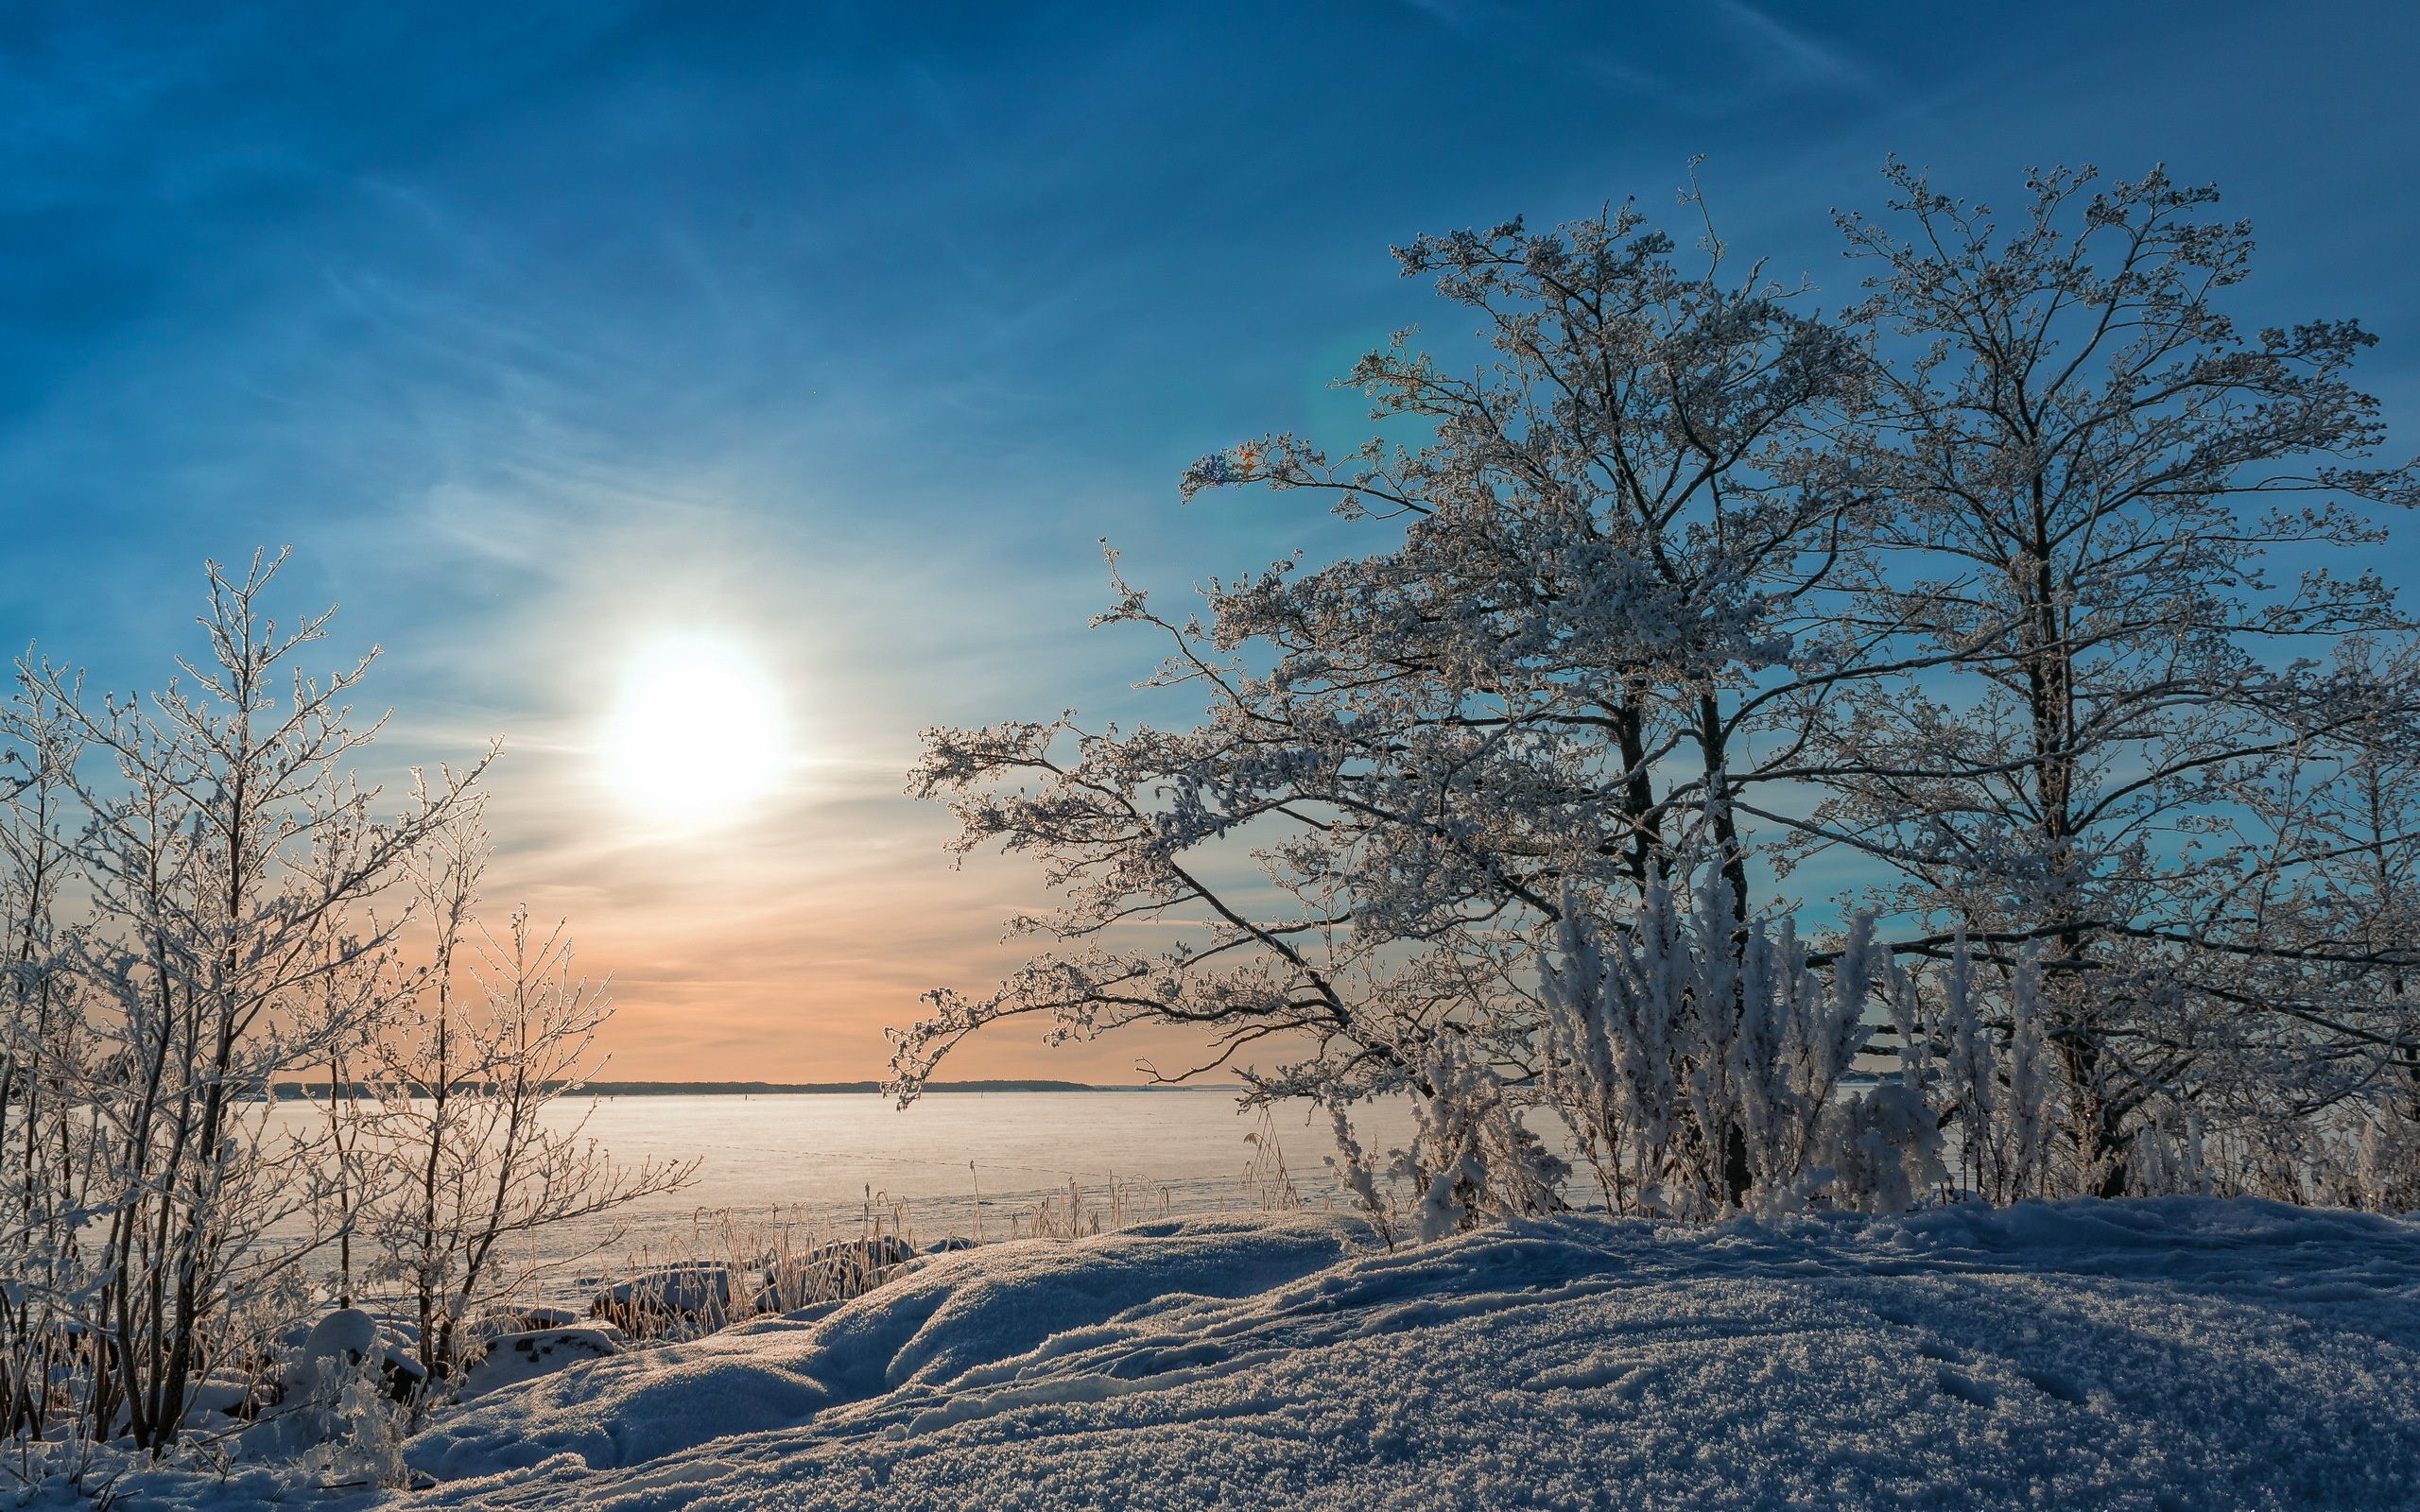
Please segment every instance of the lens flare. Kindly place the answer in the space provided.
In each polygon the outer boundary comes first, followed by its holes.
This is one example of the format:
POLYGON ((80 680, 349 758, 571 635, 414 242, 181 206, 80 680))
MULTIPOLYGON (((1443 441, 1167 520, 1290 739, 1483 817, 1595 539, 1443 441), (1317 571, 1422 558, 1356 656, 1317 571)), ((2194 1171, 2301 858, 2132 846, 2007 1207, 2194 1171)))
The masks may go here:
POLYGON ((653 645, 632 664, 606 734, 606 774, 612 785, 643 814, 665 821, 705 822, 729 817, 779 786, 786 762, 777 696, 769 680, 735 647, 714 640, 683 639, 653 645))

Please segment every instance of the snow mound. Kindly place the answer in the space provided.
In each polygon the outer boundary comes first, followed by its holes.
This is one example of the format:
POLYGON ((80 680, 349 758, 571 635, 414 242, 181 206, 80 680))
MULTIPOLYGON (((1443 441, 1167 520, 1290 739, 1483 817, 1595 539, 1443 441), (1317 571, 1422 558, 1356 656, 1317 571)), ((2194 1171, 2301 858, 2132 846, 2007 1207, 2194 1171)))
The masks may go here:
POLYGON ((1524 1222, 1392 1254, 1357 1251, 1360 1230, 1336 1216, 1150 1225, 1073 1244, 1028 1242, 939 1257, 914 1277, 810 1321, 758 1324, 686 1347, 610 1359, 499 1394, 413 1441, 411 1462, 450 1481, 418 1500, 457 1507, 643 1509, 1332 1508, 1974 1506, 2380 1508, 2420 1505, 2420 1224, 2347 1212, 2176 1198, 1949 1209, 1892 1219, 1824 1215, 1691 1228, 1588 1217, 1524 1222))
POLYGON ((734 1328, 696 1342, 579 1365, 521 1388, 501 1390, 418 1436, 409 1447, 408 1461, 423 1472, 451 1478, 532 1466, 567 1453, 590 1469, 635 1466, 722 1437, 798 1425, 812 1416, 868 1400, 925 1400, 977 1366, 1063 1347, 1125 1310, 1179 1293, 1208 1298, 1243 1298, 1334 1264, 1368 1240, 1358 1221, 1322 1213, 1276 1220, 1201 1219, 1147 1224, 1080 1242, 1024 1241, 928 1257, 922 1271, 848 1302, 734 1328))

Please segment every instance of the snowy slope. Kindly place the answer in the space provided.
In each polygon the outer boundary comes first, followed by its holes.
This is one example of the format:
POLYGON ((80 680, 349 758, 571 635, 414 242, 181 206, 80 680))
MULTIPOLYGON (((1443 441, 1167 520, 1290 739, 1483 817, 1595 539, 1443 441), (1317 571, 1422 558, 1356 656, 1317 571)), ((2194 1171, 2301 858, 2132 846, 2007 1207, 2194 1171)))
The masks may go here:
POLYGON ((1067 1246, 1040 1241, 959 1255, 813 1325, 782 1325, 577 1370, 504 1394, 415 1442, 414 1462, 456 1480, 427 1500, 479 1508, 1358 1507, 1939 1505, 2389 1507, 2420 1502, 2420 1224, 2256 1203, 2169 1199, 1680 1228, 1587 1218, 1531 1223, 1319 1268, 1345 1239, 1340 1219, 1167 1224, 1067 1246))
POLYGON ((1159 1224, 1080 1243, 1029 1242, 954 1255, 819 1320, 759 1324, 684 1347, 607 1359, 485 1398, 412 1443, 411 1459, 448 1481, 406 1504, 475 1508, 695 1509, 1586 1507, 2420 1507, 2420 1223, 2258 1203, 2165 1199, 1675 1228, 1584 1217, 1526 1223, 1393 1254, 1364 1251, 1349 1220, 1326 1217, 1159 1224))
POLYGON ((1359 1252, 1360 1225, 1322 1215, 1272 1223, 1249 1219, 1168 1221, 1078 1242, 1023 1241, 936 1257, 927 1269, 847 1303, 815 1324, 770 1321, 738 1326, 692 1344, 622 1357, 612 1369, 587 1365, 481 1401, 416 1439, 408 1458, 421 1470, 447 1478, 527 1465, 567 1452, 591 1467, 638 1466, 727 1435, 791 1426, 819 1412, 824 1432, 862 1434, 869 1412, 879 1428, 921 1403, 984 1400, 974 1380, 999 1362, 1050 1359, 1083 1347, 1085 1329, 1183 1293, 1248 1300, 1359 1252))

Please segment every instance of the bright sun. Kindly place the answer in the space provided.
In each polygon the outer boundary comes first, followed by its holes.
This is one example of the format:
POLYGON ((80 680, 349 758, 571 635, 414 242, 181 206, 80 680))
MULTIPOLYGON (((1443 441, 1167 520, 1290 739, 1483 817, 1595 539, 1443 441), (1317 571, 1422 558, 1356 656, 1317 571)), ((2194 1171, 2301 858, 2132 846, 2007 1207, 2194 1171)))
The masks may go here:
POLYGON ((786 758, 774 689, 744 655, 724 642, 691 638, 659 643, 632 663, 609 728, 605 746, 608 779, 635 807, 660 820, 697 822, 724 818, 776 787, 786 758))

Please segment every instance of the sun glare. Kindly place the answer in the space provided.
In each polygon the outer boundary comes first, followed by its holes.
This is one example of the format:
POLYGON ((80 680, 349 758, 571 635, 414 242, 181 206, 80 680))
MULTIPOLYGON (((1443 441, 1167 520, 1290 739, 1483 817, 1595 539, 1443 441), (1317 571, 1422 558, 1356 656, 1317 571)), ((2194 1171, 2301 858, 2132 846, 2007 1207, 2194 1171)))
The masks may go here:
POLYGON ((663 644, 646 652, 631 667, 607 733, 606 765, 610 782, 643 814, 667 821, 700 822, 728 817, 779 784, 785 754, 774 688, 745 656, 724 643, 694 639, 663 644))

